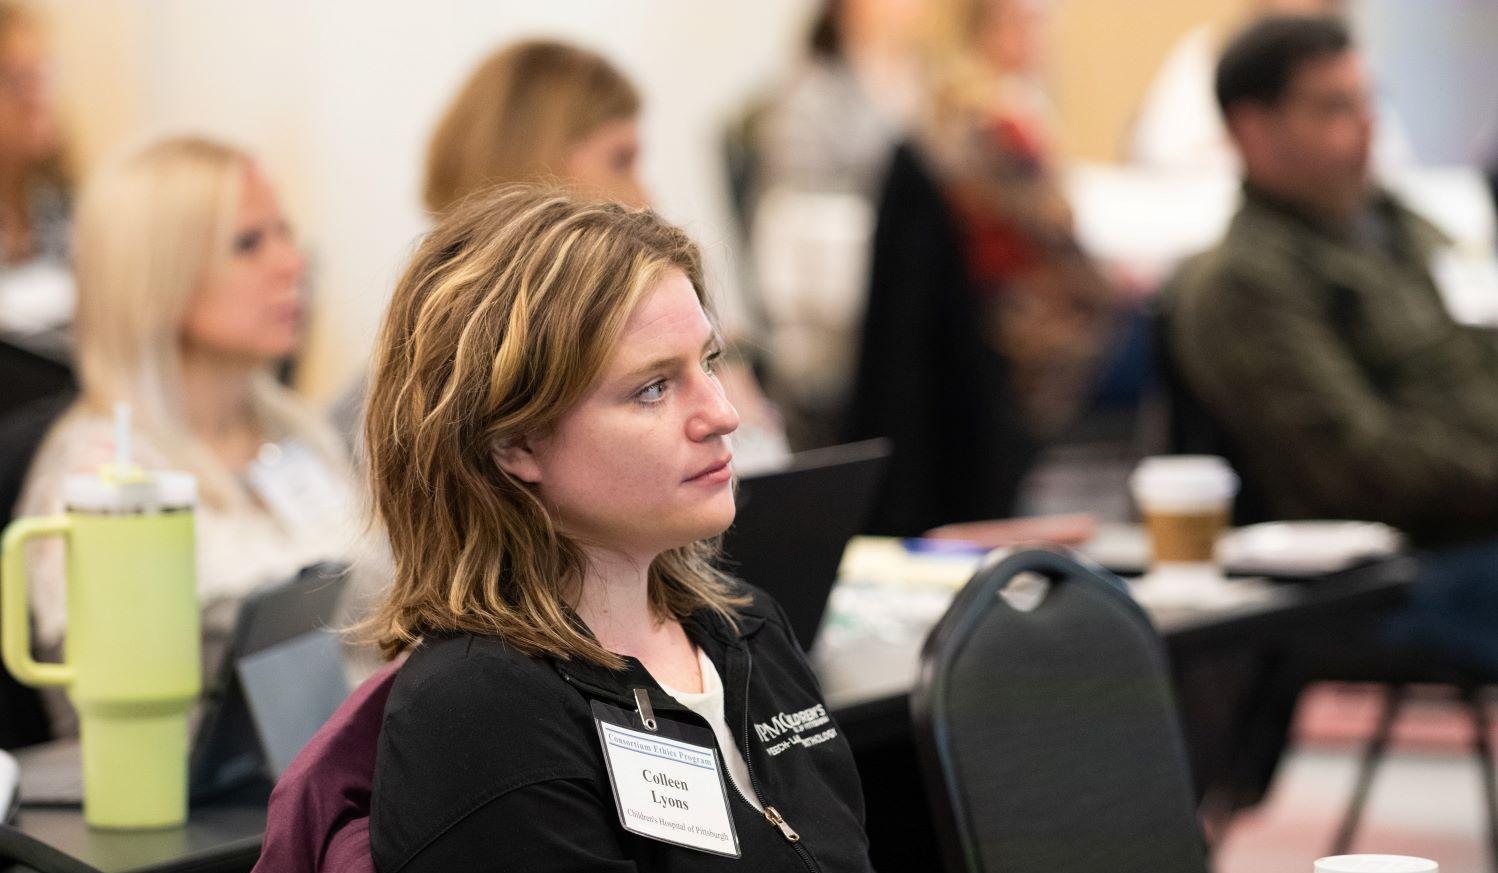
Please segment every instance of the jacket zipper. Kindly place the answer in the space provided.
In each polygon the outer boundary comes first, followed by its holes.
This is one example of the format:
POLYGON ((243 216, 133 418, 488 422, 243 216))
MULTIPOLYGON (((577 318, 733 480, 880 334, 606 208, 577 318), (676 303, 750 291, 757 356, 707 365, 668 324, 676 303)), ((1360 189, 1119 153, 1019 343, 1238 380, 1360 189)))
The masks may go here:
MULTIPOLYGON (((746 647, 744 651, 746 662, 746 675, 743 698, 743 741, 742 751, 750 783, 750 787, 763 811, 762 815, 769 824, 776 828, 790 845, 808 870, 818 873, 819 868, 804 847, 800 845, 800 835, 776 808, 765 801, 763 792, 754 772, 751 754, 749 720, 749 689, 753 666, 752 654, 746 647)), ((619 696, 579 682, 564 670, 560 670, 562 677, 568 683, 612 698, 626 706, 635 701, 628 701, 619 696)), ((753 809, 755 804, 751 803, 735 780, 725 773, 740 798, 753 809)))
POLYGON ((750 741, 749 696, 750 680, 752 676, 753 662, 752 654, 745 646, 746 673, 743 697, 743 733, 744 741, 742 750, 751 788, 763 809, 763 816, 771 825, 777 828, 807 868, 814 873, 819 869, 806 850, 800 843, 800 836, 785 819, 778 809, 766 801, 764 794, 753 769, 750 741))

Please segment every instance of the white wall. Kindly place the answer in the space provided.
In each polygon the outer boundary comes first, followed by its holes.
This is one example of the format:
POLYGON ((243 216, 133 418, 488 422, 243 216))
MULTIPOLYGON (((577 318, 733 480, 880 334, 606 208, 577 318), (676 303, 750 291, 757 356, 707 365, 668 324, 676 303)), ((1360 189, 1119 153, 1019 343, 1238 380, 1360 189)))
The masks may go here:
POLYGON ((1485 167, 1498 158, 1498 29, 1498 4, 1490 0, 1361 0, 1358 7, 1359 31, 1381 87, 1405 125, 1419 158, 1426 164, 1471 164, 1485 167))
POLYGON ((706 249, 716 285, 729 291, 733 235, 719 162, 718 137, 723 121, 794 58, 815 0, 758 0, 748 3, 707 0, 326 0, 151 0, 54 1, 49 6, 56 21, 71 107, 94 155, 160 132, 194 130, 231 138, 257 152, 278 185, 314 259, 316 304, 304 386, 316 397, 330 399, 358 370, 367 354, 384 301, 409 249, 426 224, 417 197, 422 156, 431 126, 461 80, 485 53, 515 38, 542 34, 569 38, 606 53, 634 78, 645 96, 643 172, 660 210, 690 229, 706 249))

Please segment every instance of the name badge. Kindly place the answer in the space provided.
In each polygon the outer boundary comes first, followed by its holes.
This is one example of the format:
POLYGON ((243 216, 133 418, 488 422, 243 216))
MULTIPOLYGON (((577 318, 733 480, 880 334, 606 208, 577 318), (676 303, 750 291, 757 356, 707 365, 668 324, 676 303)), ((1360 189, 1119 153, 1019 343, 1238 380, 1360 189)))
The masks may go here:
POLYGON ((655 730, 648 730, 634 713, 593 700, 592 706, 620 820, 625 830, 655 840, 738 859, 741 854, 712 732, 699 727, 652 717, 655 730))
MULTIPOLYGON (((256 459, 247 466, 245 476, 250 487, 275 517, 293 529, 301 531, 329 530, 347 515, 352 499, 348 487, 310 447, 295 440, 264 444, 256 459)), ((336 549, 341 546, 331 541, 327 548, 336 549)))

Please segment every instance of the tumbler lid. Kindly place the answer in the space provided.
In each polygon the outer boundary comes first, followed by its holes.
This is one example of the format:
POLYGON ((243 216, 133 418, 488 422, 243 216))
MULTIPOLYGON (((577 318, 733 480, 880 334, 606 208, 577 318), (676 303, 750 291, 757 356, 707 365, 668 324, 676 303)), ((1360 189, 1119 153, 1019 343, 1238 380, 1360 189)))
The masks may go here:
POLYGON ((185 472, 162 470, 144 470, 132 461, 130 420, 131 410, 128 403, 118 403, 115 409, 115 460, 101 467, 97 474, 74 474, 66 477, 63 485, 64 507, 70 511, 110 514, 145 514, 163 511, 190 509, 196 505, 197 491, 195 477, 185 472))
POLYGON ((1342 855, 1323 858, 1316 861, 1314 867, 1314 873, 1437 873, 1439 866, 1435 861, 1415 857, 1388 855, 1342 855))
POLYGON ((178 471, 150 470, 132 467, 121 470, 111 463, 103 466, 97 474, 76 474, 67 476, 64 483, 64 505, 67 510, 107 514, 147 514, 163 511, 192 509, 197 503, 196 478, 190 474, 178 471))

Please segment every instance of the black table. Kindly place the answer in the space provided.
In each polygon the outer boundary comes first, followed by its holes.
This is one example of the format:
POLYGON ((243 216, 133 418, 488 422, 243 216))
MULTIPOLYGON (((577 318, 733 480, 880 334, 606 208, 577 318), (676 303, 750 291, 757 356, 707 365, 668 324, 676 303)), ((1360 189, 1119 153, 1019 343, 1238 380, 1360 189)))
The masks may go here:
MULTIPOLYGON (((1210 668, 1215 659, 1240 657, 1311 631, 1320 633, 1334 620, 1368 616, 1400 602, 1414 578, 1414 561, 1399 557, 1321 579, 1282 586, 1273 597, 1251 605, 1212 612, 1158 613, 1155 617, 1180 680, 1189 681, 1193 671, 1208 669, 1215 699, 1207 701, 1204 727, 1194 731, 1191 694, 1183 694, 1188 737, 1205 734, 1229 749, 1239 740, 1224 729, 1238 725, 1236 712, 1222 719, 1223 731, 1210 716, 1224 713, 1220 698, 1231 695, 1210 668)), ((185 828, 132 833, 95 831, 84 826, 80 809, 23 807, 17 825, 23 832, 107 873, 212 873, 249 870, 257 860, 265 824, 270 785, 258 784, 213 803, 194 808, 185 828)), ((915 756, 907 692, 837 705, 832 713, 853 748, 862 773, 876 868, 883 870, 918 869, 938 855, 915 756)), ((1202 766, 1199 741, 1192 754, 1198 771, 1202 766)))
POLYGON ((272 786, 259 782, 207 804, 194 806, 184 828, 132 832, 95 830, 84 825, 80 808, 23 806, 15 824, 22 832, 106 873, 239 873, 250 870, 258 858, 266 821, 266 806, 272 786))

